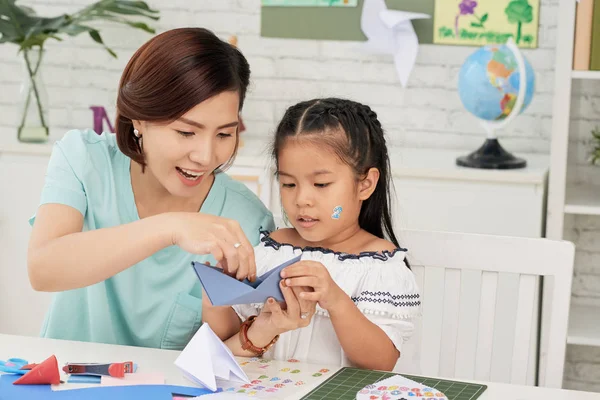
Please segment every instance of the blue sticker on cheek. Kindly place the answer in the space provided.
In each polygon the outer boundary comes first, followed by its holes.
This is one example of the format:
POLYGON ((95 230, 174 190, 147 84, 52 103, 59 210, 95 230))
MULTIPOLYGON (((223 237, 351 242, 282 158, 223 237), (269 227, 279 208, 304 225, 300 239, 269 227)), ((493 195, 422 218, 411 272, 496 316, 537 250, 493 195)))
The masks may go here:
POLYGON ((337 206, 333 208, 333 213, 331 216, 332 219, 339 219, 342 211, 342 207, 341 206, 337 206))

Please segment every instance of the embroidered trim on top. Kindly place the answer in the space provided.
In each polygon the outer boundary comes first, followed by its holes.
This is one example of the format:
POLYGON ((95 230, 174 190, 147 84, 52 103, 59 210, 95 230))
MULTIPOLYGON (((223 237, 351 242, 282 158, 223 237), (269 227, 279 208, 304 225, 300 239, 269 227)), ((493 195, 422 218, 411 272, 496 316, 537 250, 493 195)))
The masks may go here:
POLYGON ((391 251, 385 250, 381 252, 371 251, 365 251, 358 254, 351 254, 342 252, 338 252, 321 247, 309 247, 311 246, 303 247, 296 246, 286 243, 281 243, 273 239, 269 235, 271 232, 261 229, 260 234, 262 236, 260 240, 267 246, 277 250, 283 246, 292 248, 293 250, 297 250, 311 252, 320 252, 324 254, 334 254, 341 261, 352 259, 356 260, 361 258, 368 257, 382 261, 386 261, 394 256, 399 252, 407 252, 407 249, 399 247, 391 251))
POLYGON ((383 304, 387 303, 396 307, 416 307, 420 306, 421 302, 419 301, 401 301, 397 302, 390 299, 378 299, 363 297, 352 297, 352 299, 355 303, 362 302, 368 302, 372 303, 383 304))
POLYGON ((411 300, 420 301, 420 294, 416 293, 410 294, 403 294, 393 295, 389 292, 383 292, 379 291, 375 292, 367 291, 362 291, 358 297, 352 297, 352 299, 365 298, 365 299, 370 298, 373 300, 367 300, 374 302, 386 302, 398 300, 411 300), (383 301, 383 299, 387 299, 388 301, 383 301), (377 299, 379 298, 384 298, 382 299, 377 299))
POLYGON ((398 307, 418 307, 421 305, 420 294, 416 293, 410 294, 401 294, 393 295, 389 292, 385 292, 379 291, 375 292, 367 291, 362 291, 359 296, 350 298, 356 303, 363 302, 381 304, 389 304, 398 307))

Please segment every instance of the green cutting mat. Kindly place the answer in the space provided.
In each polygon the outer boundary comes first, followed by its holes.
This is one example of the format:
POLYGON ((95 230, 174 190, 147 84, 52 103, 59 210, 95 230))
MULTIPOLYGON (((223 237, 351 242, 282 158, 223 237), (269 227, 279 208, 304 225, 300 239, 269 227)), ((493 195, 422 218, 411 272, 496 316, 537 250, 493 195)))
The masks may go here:
MULTIPOLYGON (((350 400, 354 400, 358 391, 369 385, 398 374, 386 372, 365 370, 347 367, 340 370, 327 380, 302 398, 301 400, 323 400, 327 399, 350 400)), ((445 394, 449 400, 472 400, 476 399, 486 390, 487 386, 483 385, 415 376, 407 375, 402 376, 420 383, 434 388, 445 394)))

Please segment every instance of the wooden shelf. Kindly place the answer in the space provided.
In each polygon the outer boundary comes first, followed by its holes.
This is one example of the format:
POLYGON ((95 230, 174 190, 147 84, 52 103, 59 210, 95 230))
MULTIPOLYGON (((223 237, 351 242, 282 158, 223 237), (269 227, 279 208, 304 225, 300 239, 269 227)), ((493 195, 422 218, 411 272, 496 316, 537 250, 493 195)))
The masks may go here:
POLYGON ((600 79, 600 71, 572 71, 572 78, 575 79, 592 79, 590 80, 600 79))
POLYGON ((600 186, 584 185, 575 185, 567 187, 565 206, 563 211, 567 214, 598 215, 600 215, 600 186))
POLYGON ((600 346, 600 307, 594 306, 588 306, 572 305, 571 307, 568 333, 567 338, 567 343, 571 344, 593 346, 600 346))

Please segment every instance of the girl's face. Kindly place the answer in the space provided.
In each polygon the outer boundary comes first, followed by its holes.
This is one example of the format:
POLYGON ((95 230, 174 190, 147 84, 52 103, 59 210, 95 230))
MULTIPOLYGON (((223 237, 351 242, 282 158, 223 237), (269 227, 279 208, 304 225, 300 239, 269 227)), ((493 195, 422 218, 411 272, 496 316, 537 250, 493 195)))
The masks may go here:
POLYGON ((142 143, 146 164, 146 173, 150 173, 171 195, 182 197, 192 197, 206 191, 206 186, 212 185, 212 179, 208 179, 215 169, 224 164, 232 157, 235 149, 238 123, 239 93, 230 91, 221 93, 198 104, 177 120, 168 124, 163 124, 141 121, 134 121, 134 126, 142 135, 142 143))
POLYGON ((352 168, 340 160, 329 147, 318 145, 306 140, 287 139, 278 155, 278 172, 282 204, 288 218, 301 237, 308 242, 316 242, 325 247, 329 241, 333 242, 339 235, 359 229, 358 222, 362 201, 369 197, 371 191, 365 196, 363 184, 358 182, 352 168))

